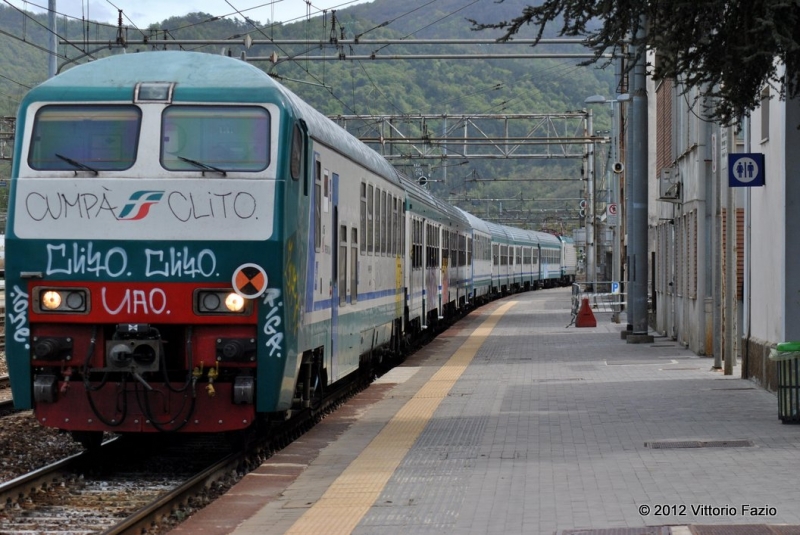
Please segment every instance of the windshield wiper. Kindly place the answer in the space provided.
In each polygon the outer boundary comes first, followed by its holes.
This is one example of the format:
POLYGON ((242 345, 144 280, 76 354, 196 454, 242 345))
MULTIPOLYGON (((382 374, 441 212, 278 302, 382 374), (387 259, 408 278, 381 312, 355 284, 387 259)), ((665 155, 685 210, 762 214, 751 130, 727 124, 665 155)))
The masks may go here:
POLYGON ((223 176, 228 176, 225 170, 209 165, 199 161, 187 158, 181 156, 177 156, 179 160, 186 162, 204 170, 205 171, 211 171, 219 173, 223 176))
MULTIPOLYGON (((91 172, 96 176, 100 173, 95 169, 78 161, 74 160, 70 158, 57 153, 55 153, 55 156, 80 170, 91 172)), ((77 171, 74 172, 77 174, 77 171)))

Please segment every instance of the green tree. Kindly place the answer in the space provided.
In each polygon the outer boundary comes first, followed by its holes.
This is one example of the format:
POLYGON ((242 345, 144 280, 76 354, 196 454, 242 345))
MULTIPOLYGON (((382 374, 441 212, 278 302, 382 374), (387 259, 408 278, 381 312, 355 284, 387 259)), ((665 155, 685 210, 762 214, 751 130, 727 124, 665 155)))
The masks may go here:
POLYGON ((730 124, 759 105, 762 90, 767 84, 777 89, 781 98, 796 98, 800 89, 800 0, 693 0, 689 1, 637 0, 618 1, 606 0, 544 0, 539 6, 526 6, 519 16, 503 21, 470 20, 475 30, 498 29, 503 31, 500 41, 512 39, 525 25, 536 25, 539 40, 548 24, 560 24, 559 36, 583 37, 596 54, 595 62, 605 53, 620 54, 623 43, 631 42, 641 54, 645 48, 657 51, 659 61, 650 67, 654 79, 670 78, 680 80, 686 88, 700 88, 706 96, 717 97, 712 116, 721 121, 730 124), (640 24, 646 19, 646 32, 639 34, 640 24))

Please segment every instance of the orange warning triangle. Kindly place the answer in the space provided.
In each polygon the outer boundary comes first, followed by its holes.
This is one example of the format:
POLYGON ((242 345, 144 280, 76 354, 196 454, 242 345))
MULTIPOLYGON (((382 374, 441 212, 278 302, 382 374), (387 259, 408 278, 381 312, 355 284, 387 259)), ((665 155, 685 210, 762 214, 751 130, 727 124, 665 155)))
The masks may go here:
POLYGON ((590 307, 588 298, 583 298, 581 304, 577 317, 576 322, 576 327, 596 327, 597 325, 596 319, 590 307))

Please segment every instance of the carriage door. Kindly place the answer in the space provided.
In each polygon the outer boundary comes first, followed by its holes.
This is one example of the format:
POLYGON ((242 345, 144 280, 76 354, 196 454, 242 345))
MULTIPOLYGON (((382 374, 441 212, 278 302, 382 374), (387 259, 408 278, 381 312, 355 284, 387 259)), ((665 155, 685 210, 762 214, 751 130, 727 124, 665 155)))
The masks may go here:
POLYGON ((346 282, 342 285, 342 277, 346 277, 347 272, 346 267, 347 256, 346 249, 343 255, 339 249, 340 240, 347 240, 346 231, 343 236, 339 228, 338 193, 338 185, 339 177, 337 173, 332 173, 332 181, 328 182, 330 177, 326 170, 323 185, 326 191, 326 196, 330 193, 332 220, 332 227, 331 256, 332 262, 331 269, 332 273, 331 316, 331 375, 332 381, 339 379, 338 363, 339 345, 338 315, 340 303, 340 297, 346 298, 346 282))

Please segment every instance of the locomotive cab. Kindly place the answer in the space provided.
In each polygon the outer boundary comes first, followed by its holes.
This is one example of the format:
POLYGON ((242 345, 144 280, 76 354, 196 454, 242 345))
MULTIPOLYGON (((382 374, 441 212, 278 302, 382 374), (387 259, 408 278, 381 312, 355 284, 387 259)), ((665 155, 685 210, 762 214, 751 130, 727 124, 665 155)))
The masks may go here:
POLYGON ((297 367, 283 310, 296 310, 282 286, 287 245, 281 233, 297 224, 280 220, 284 194, 297 196, 301 186, 292 181, 292 193, 283 186, 291 142, 284 143, 283 127, 292 120, 271 95, 276 84, 262 78, 252 81, 253 67, 240 62, 198 54, 164 53, 161 69, 140 57, 108 58, 67 71, 29 92, 20 108, 9 217, 7 282, 9 311, 7 353, 16 407, 33 408, 40 423, 72 432, 88 445, 106 430, 123 433, 236 431, 251 426, 258 414, 290 407, 293 389, 283 383, 283 366, 297 367), (209 59, 217 65, 203 80, 194 76, 209 59), (240 87, 231 87, 237 78, 245 80, 240 87))

